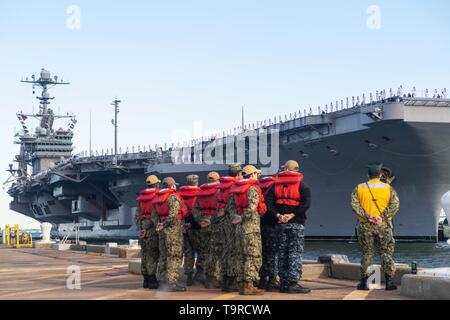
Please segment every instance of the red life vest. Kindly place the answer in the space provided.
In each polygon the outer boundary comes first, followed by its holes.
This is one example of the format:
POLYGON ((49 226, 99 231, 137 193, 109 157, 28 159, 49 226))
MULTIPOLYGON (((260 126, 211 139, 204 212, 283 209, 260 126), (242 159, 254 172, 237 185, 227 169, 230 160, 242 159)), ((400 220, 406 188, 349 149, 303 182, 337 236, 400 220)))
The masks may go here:
POLYGON ((157 213, 161 221, 163 221, 168 218, 169 212, 169 208, 167 203, 170 196, 175 195, 179 200, 181 204, 180 210, 177 215, 177 220, 182 220, 183 216, 186 211, 186 206, 184 202, 179 194, 176 190, 172 189, 161 189, 158 193, 153 201, 157 213))
POLYGON ((257 180, 242 179, 244 180, 237 181, 232 187, 230 192, 233 193, 238 213, 239 212, 244 212, 248 207, 248 201, 247 197, 249 189, 253 186, 257 189, 259 196, 259 201, 257 207, 257 211, 261 216, 265 214, 267 210, 267 208, 264 202, 264 196, 261 189, 258 184, 257 180))
POLYGON ((216 195, 218 190, 219 184, 218 182, 215 183, 203 184, 200 188, 199 192, 197 194, 197 201, 199 205, 200 209, 200 213, 203 215, 209 215, 211 216, 216 214, 217 210, 216 195))
POLYGON ((148 218, 151 218, 151 215, 153 207, 153 201, 155 197, 159 190, 160 189, 152 188, 145 188, 140 194, 136 199, 136 200, 139 204, 140 213, 140 217, 139 218, 141 221, 148 218))
POLYGON ((273 185, 276 179, 275 177, 264 177, 259 180, 259 185, 263 192, 264 196, 266 196, 268 192, 273 185))
POLYGON ((301 195, 299 191, 303 178, 303 174, 298 172, 288 171, 284 171, 279 173, 277 178, 275 182, 274 191, 274 195, 276 199, 276 204, 281 204, 293 206, 297 206, 301 205, 301 195))
POLYGON ((184 186, 179 189, 179 193, 184 202, 185 202, 187 211, 185 216, 187 217, 188 216, 192 214, 192 210, 194 206, 197 194, 200 189, 199 187, 193 186, 184 186))
POLYGON ((236 181, 238 181, 237 178, 227 176, 225 177, 221 177, 220 180, 219 188, 218 201, 217 208, 220 209, 224 209, 229 201, 230 199, 231 194, 230 192, 231 188, 236 181))

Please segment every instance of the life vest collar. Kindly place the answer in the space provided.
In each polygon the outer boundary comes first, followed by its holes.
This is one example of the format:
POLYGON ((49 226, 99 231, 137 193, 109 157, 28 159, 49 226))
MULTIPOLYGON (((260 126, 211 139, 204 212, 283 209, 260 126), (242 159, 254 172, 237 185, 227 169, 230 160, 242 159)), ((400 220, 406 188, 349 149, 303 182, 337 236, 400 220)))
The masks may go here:
POLYGON ((258 180, 252 179, 242 179, 240 180, 235 182, 236 185, 244 185, 249 184, 253 185, 254 184, 258 184, 258 180))
POLYGON ((144 189, 141 193, 146 193, 144 194, 153 193, 159 191, 159 189, 155 188, 148 188, 144 189))
POLYGON ((159 189, 155 188, 147 188, 142 191, 141 191, 139 195, 136 199, 138 202, 152 196, 157 194, 159 191, 159 189))
POLYGON ((204 189, 217 188, 219 186, 220 182, 218 181, 216 182, 210 183, 206 183, 200 186, 200 189, 204 189))
POLYGON ((287 170, 283 171, 279 173, 278 172, 278 176, 288 175, 293 176, 303 176, 303 174, 297 171, 296 171, 287 170))
POLYGON ((262 183, 271 182, 276 180, 276 177, 262 177, 264 178, 260 178, 259 181, 262 183))
POLYGON ((201 188, 197 186, 193 186, 188 185, 181 187, 179 190, 179 192, 186 191, 197 191, 201 188))
POLYGON ((169 188, 163 188, 165 189, 160 189, 158 193, 160 195, 162 195, 166 193, 175 193, 176 191, 175 189, 169 188))
POLYGON ((221 177, 219 181, 222 183, 228 183, 233 182, 233 183, 238 180, 237 178, 229 176, 225 176, 221 177))

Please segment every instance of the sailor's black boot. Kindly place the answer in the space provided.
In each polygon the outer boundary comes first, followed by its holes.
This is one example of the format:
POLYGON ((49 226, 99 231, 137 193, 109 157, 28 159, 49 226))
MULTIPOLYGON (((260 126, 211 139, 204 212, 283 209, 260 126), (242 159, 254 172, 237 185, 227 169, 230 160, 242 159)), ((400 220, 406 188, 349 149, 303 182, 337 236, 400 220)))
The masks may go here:
POLYGON ((265 289, 268 292, 278 292, 280 289, 280 285, 276 278, 272 278, 270 277, 265 289))
POLYGON ((202 269, 198 268, 200 269, 197 269, 195 274, 193 278, 193 280, 199 283, 200 283, 204 284, 205 282, 205 277, 202 269))
POLYGON ((144 275, 143 278, 143 287, 144 289, 148 289, 149 287, 149 280, 147 275, 144 275))
POLYGON ((357 285, 357 289, 360 290, 364 291, 368 291, 369 289, 367 281, 368 281, 368 277, 363 277, 362 279, 361 277, 360 283, 357 285))
POLYGON ((295 294, 303 294, 310 293, 311 291, 311 289, 307 288, 302 286, 296 282, 292 282, 288 285, 282 286, 280 288, 280 292, 284 293, 295 294))
POLYGON ((187 275, 186 285, 188 286, 192 286, 194 283, 192 273, 191 273, 187 275))
POLYGON ((224 275, 223 277, 222 284, 222 292, 230 292, 229 285, 229 277, 224 275))
POLYGON ((261 277, 259 282, 258 287, 259 289, 266 290, 266 289, 268 282, 266 277, 261 277))
POLYGON ((386 274, 385 277, 385 281, 386 281, 385 285, 385 289, 386 291, 390 291, 397 290, 397 287, 392 279, 392 277, 386 274))
POLYGON ((229 291, 227 292, 237 292, 239 291, 238 284, 237 285, 236 277, 228 277, 228 285, 229 291))
POLYGON ((221 287, 217 280, 214 277, 208 276, 207 275, 205 283, 205 287, 208 289, 217 289, 221 287))
POLYGON ((148 280, 148 287, 146 288, 151 289, 157 289, 159 288, 159 284, 156 278, 156 275, 150 275, 152 276, 147 276, 148 280))
POLYGON ((184 292, 186 291, 186 287, 181 286, 178 284, 174 284, 170 286, 168 291, 171 292, 184 292))

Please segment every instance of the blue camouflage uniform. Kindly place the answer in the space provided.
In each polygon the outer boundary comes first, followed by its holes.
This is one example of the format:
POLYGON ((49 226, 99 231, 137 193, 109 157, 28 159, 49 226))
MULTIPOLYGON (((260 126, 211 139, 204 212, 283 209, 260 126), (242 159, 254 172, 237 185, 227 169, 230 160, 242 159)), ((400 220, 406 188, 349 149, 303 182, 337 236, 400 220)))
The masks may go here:
POLYGON ((299 189, 301 196, 301 203, 298 207, 284 204, 277 204, 273 187, 268 191, 266 199, 268 213, 275 217, 278 213, 282 215, 292 213, 296 216, 287 223, 277 223, 275 228, 277 236, 278 262, 278 271, 280 279, 280 283, 281 287, 286 287, 293 283, 297 283, 302 277, 303 266, 302 264, 304 248, 304 236, 306 217, 306 212, 309 208, 311 204, 311 195, 309 187, 303 181, 299 189))

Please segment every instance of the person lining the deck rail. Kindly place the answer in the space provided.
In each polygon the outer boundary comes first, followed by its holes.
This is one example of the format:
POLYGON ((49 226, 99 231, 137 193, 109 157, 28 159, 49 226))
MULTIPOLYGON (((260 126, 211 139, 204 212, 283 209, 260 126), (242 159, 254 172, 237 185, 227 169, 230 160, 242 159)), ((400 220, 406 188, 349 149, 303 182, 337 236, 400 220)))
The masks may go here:
POLYGON ((157 289, 159 285, 157 279, 157 267, 159 256, 159 245, 158 234, 155 229, 156 227, 151 218, 154 199, 159 190, 159 185, 160 181, 157 176, 151 174, 146 180, 147 188, 143 190, 137 198, 138 205, 136 212, 135 221, 139 231, 139 236, 141 247, 141 272, 143 276, 143 288, 150 289, 157 289))
POLYGON ((302 276, 303 267, 304 237, 306 218, 306 213, 311 204, 311 193, 310 189, 303 180, 303 175, 300 171, 298 161, 290 160, 285 163, 283 170, 278 175, 274 185, 268 193, 266 202, 268 205, 268 212, 274 214, 277 220, 278 246, 279 246, 278 259, 278 265, 280 280, 280 292, 287 293, 309 293, 311 290, 300 285, 299 282, 302 276))
POLYGON ((388 184, 381 181, 382 168, 382 164, 368 165, 368 175, 369 181, 359 184, 353 191, 351 197, 351 202, 352 208, 359 221, 358 230, 358 237, 361 253, 361 280, 357 287, 358 290, 369 290, 368 283, 369 274, 368 269, 372 262, 375 247, 380 255, 382 266, 382 270, 385 274, 386 283, 385 288, 389 291, 398 289, 392 279, 395 273, 395 264, 393 260, 393 256, 395 247, 395 241, 393 235, 393 227, 392 220, 394 215, 398 212, 399 206, 399 201, 398 196, 393 187, 388 184))

